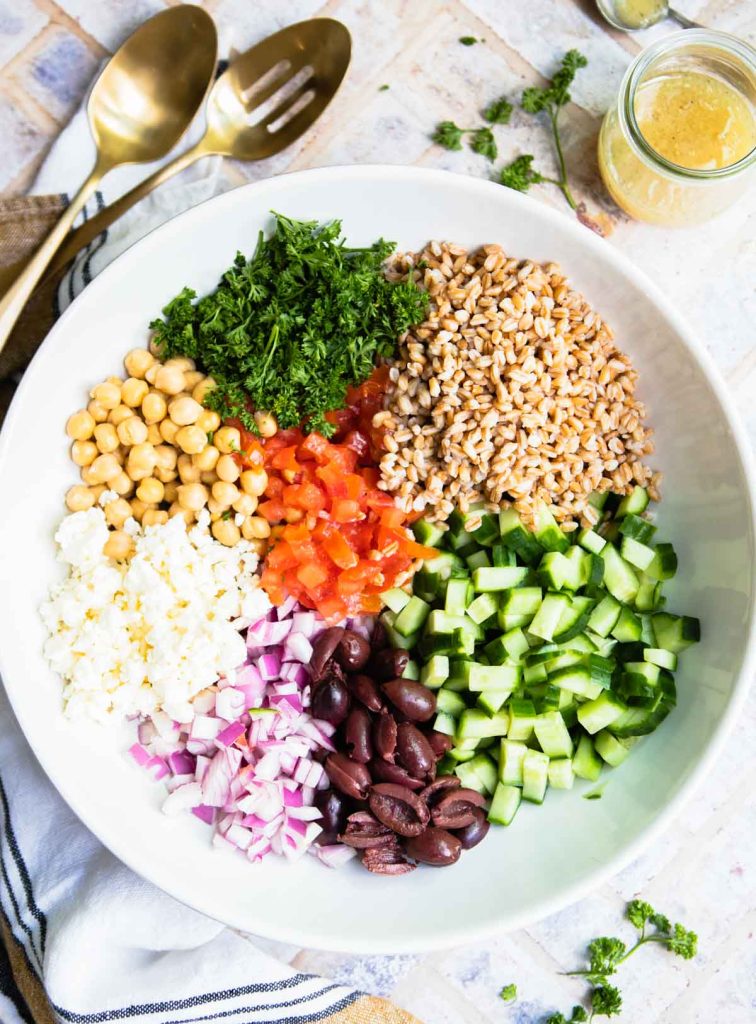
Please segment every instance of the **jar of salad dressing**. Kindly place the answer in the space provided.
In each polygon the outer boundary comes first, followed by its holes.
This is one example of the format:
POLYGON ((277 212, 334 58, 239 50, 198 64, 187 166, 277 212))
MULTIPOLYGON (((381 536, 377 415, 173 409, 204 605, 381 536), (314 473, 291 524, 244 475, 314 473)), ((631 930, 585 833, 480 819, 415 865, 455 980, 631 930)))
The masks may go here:
POLYGON ((644 51, 627 70, 616 106, 607 112, 599 137, 599 164, 603 180, 616 203, 632 217, 659 224, 681 226, 702 222, 725 209, 753 185, 756 162, 756 51, 746 43, 724 33, 700 29, 684 31, 666 37, 644 51))

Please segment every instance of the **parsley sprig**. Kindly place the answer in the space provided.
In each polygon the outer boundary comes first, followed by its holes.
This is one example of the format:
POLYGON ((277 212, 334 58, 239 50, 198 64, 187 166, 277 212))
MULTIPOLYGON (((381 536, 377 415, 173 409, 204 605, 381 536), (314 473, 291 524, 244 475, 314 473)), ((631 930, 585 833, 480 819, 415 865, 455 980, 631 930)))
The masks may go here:
POLYGON ((369 377, 376 358, 393 355, 399 334, 424 319, 428 297, 412 282, 390 283, 382 272, 384 261, 394 251, 394 243, 380 240, 365 248, 349 248, 343 242, 340 223, 299 222, 277 213, 275 231, 267 240, 261 232, 255 252, 249 260, 239 253, 214 292, 197 301, 195 292, 185 287, 163 310, 164 317, 150 324, 162 358, 189 356, 217 381, 217 387, 206 397, 206 404, 224 417, 239 417, 249 430, 256 430, 252 413, 255 409, 273 412, 282 428, 301 424, 330 437, 334 428, 324 417, 328 411, 342 406, 347 387, 369 377))
POLYGON ((497 146, 491 129, 486 127, 468 129, 459 127, 452 121, 444 121, 437 124, 432 137, 433 142, 449 150, 458 151, 462 149, 462 138, 466 135, 472 135, 470 144, 473 151, 494 161, 498 154, 497 146))

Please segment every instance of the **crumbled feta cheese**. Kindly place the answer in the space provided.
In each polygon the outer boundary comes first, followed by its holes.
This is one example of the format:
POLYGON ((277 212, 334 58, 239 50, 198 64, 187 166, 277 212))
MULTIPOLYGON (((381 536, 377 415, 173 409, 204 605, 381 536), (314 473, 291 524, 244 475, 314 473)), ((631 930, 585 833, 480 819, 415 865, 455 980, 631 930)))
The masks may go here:
POLYGON ((50 634, 44 651, 54 669, 65 678, 64 697, 66 712, 71 717, 91 717, 103 721, 115 715, 153 714, 162 708, 174 721, 192 721, 191 697, 223 676, 233 677, 234 669, 245 661, 247 645, 235 626, 239 620, 254 621, 271 607, 255 576, 258 557, 246 541, 229 548, 215 541, 201 523, 188 531, 182 516, 144 529, 127 522, 136 544, 130 561, 118 563, 102 554, 109 533, 102 508, 67 515, 56 532, 60 559, 69 564, 69 578, 53 589, 40 614, 50 634))

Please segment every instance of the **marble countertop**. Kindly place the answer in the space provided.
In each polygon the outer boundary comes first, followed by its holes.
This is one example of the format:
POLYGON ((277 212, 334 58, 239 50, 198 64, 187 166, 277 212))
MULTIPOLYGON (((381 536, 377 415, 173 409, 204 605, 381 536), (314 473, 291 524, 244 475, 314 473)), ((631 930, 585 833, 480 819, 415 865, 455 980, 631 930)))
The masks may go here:
MULTIPOLYGON (((430 144, 429 131, 442 118, 472 124, 481 106, 499 94, 513 94, 551 72, 565 50, 577 46, 591 61, 576 83, 563 127, 568 164, 574 171, 576 196, 608 227, 609 240, 655 279, 696 328, 718 364, 752 439, 756 439, 756 197, 753 193, 715 221, 695 229, 671 231, 629 221, 611 205, 598 179, 594 146, 603 111, 615 97, 624 68, 643 45, 674 28, 671 22, 631 37, 610 30, 598 17, 590 0, 296 0, 210 0, 205 5, 219 23, 222 43, 242 49, 287 23, 318 14, 340 18, 353 33, 354 57, 348 81, 315 130, 280 156, 256 165, 224 164, 227 186, 289 170, 338 163, 386 162, 438 167, 481 176, 487 173, 486 161, 468 151, 449 153, 430 144), (464 34, 484 40, 471 48, 458 44, 464 34)), ((481 944, 424 956, 350 957, 253 941, 293 964, 391 998, 429 1024, 531 1024, 555 1008, 567 1009, 583 995, 583 986, 559 973, 578 966, 585 942, 619 927, 625 902, 639 894, 700 933, 700 955, 689 963, 652 948, 628 963, 623 978, 625 1008, 619 1024, 743 1024, 756 1020, 756 690, 752 690, 743 714, 710 778, 666 832, 636 861, 585 900, 526 929, 481 944), (521 999, 510 1007, 497 998, 500 988, 515 980, 521 999)), ((8 196, 26 191, 53 139, 78 105, 100 60, 138 23, 164 6, 161 0, 0 0, 0 134, 4 141, 0 191, 8 196)), ((676 7, 702 23, 756 41, 755 0, 678 0, 676 7)), ((529 118, 517 113, 500 139, 501 158, 532 151, 540 168, 554 166, 549 136, 529 118)), ((543 185, 532 191, 539 201, 562 207, 558 190, 543 185)))

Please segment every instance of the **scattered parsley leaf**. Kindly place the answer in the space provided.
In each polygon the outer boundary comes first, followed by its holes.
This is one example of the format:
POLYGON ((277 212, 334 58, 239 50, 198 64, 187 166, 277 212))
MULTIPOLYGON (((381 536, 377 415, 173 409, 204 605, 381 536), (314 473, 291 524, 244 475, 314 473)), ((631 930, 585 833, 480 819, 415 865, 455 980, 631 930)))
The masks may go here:
POLYGON ((444 121, 437 124, 432 137, 432 141, 441 146, 450 150, 457 151, 462 149, 462 138, 467 130, 460 128, 452 121, 444 121))
POLYGON ((508 124, 510 120, 513 109, 512 105, 505 97, 501 97, 493 101, 487 106, 483 112, 484 119, 490 123, 495 124, 508 124))
POLYGON ((498 154, 498 151, 492 130, 486 126, 475 130, 471 144, 473 151, 488 158, 490 160, 495 160, 498 154))
POLYGON ((532 164, 534 157, 530 154, 523 154, 501 170, 498 181, 503 185, 521 192, 526 192, 531 185, 550 180, 544 177, 532 168, 532 164))
POLYGON ((675 923, 672 936, 666 940, 666 946, 669 951, 685 959, 690 959, 694 958, 697 952, 698 936, 692 931, 686 930, 683 926, 675 923))
POLYGON ((376 357, 394 354, 397 336, 426 316, 427 296, 412 282, 390 283, 382 272, 383 264, 395 245, 382 239, 365 248, 348 248, 341 236, 341 223, 299 222, 277 213, 275 230, 267 240, 261 231, 255 253, 248 259, 238 253, 234 265, 224 273, 216 290, 196 302, 196 294, 187 287, 163 309, 163 317, 150 323, 161 357, 190 356, 218 383, 205 402, 223 418, 238 417, 249 430, 256 432, 253 409, 273 412, 281 427, 304 425, 329 437, 335 428, 325 417, 328 411, 342 406, 348 386, 365 380, 372 371, 376 357))
POLYGON ((515 983, 509 983, 500 990, 499 997, 506 1002, 512 1002, 516 1000, 517 996, 517 987, 515 983))
POLYGON ((639 900, 633 900, 627 904, 626 911, 626 917, 637 930, 642 931, 647 923, 655 913, 651 905, 646 902, 639 900))
POLYGON ((475 45, 479 41, 476 37, 472 36, 463 36, 459 38, 459 42, 463 45, 468 47, 475 45))
POLYGON ((618 989, 614 986, 602 984, 594 988, 591 994, 591 1020, 596 1016, 605 1016, 610 1017, 621 1012, 622 1004, 622 998, 618 989))
POLYGON ((588 1020, 588 1016, 586 1011, 580 1004, 573 1007, 571 1015, 568 1020, 563 1014, 557 1012, 549 1016, 544 1022, 544 1024, 582 1024, 588 1020))
POLYGON ((379 86, 378 91, 381 92, 389 90, 390 87, 389 84, 381 84, 383 85, 379 86))
POLYGON ((229 508, 222 513, 221 518, 222 519, 227 521, 231 519, 232 513, 232 512, 229 508))

